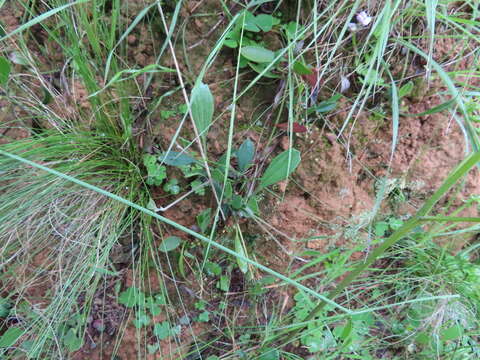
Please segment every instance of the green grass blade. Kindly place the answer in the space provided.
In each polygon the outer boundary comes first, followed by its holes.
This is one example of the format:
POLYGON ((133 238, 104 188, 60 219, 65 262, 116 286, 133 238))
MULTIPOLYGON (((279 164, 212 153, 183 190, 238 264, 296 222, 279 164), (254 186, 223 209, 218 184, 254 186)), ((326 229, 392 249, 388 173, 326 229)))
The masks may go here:
POLYGON ((91 0, 77 0, 73 2, 56 8, 55 8, 44 13, 38 16, 24 24, 21 25, 17 28, 8 34, 0 38, 0 41, 3 41, 22 32, 35 25, 41 22, 55 14, 68 8, 74 6, 78 4, 89 2, 91 0))
POLYGON ((0 150, 0 154, 28 165, 37 168, 91 190, 136 209, 159 220, 164 223, 184 232, 216 248, 245 262, 248 263, 265 272, 276 277, 281 280, 319 299, 324 303, 328 304, 346 313, 350 313, 350 310, 342 306, 313 290, 293 280, 286 276, 279 273, 240 254, 188 228, 158 214, 133 202, 123 198, 110 192, 75 178, 29 160, 8 152, 0 150))

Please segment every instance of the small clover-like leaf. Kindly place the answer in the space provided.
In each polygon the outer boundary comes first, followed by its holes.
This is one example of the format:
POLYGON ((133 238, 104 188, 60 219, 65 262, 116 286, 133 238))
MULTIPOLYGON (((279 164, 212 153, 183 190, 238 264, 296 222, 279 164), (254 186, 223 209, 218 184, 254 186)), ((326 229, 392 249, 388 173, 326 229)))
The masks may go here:
POLYGON ((135 306, 137 306, 144 303, 145 299, 145 294, 135 287, 134 288, 133 286, 128 288, 119 295, 118 302, 126 307, 131 308, 135 306))
POLYGON ((175 250, 180 244, 181 243, 181 239, 179 237, 175 236, 171 236, 163 240, 159 247, 159 250, 163 252, 167 252, 175 250))

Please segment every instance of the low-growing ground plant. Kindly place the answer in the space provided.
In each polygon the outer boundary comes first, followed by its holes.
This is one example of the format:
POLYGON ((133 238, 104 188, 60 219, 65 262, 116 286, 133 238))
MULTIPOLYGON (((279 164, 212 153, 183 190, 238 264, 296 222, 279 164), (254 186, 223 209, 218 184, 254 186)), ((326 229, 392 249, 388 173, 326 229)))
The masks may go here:
MULTIPOLYGON (((475 184, 480 159, 478 89, 478 5, 474 2, 392 0, 383 2, 231 1, 109 1, 91 0, 36 2, 0 2, 0 359, 164 358, 193 359, 479 359, 479 325, 478 196, 475 184), (413 147, 423 147, 435 157, 454 157, 456 164, 438 187, 419 192, 413 169, 422 174, 422 159, 413 147), (448 116, 447 135, 455 125, 463 135, 446 144, 432 142, 442 153, 428 147, 431 138, 412 139, 408 127, 421 127, 439 115, 448 116), (370 200, 368 210, 355 212, 365 204, 353 202, 346 217, 335 207, 362 190, 370 200), (398 168, 397 157, 407 158, 409 167, 398 168)), ((441 175, 451 159, 437 159, 441 175)))

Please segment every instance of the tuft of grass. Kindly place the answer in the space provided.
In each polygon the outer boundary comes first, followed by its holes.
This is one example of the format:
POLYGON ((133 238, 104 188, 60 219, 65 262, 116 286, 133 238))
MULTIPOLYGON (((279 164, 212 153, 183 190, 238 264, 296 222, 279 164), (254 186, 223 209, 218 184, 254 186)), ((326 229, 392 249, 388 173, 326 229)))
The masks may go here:
POLYGON ((314 356, 367 359, 404 357, 435 358, 478 358, 478 245, 473 245, 454 256, 433 241, 478 232, 478 219, 458 216, 463 209, 477 205, 475 198, 454 209, 450 201, 441 215, 428 216, 437 202, 479 162, 477 110, 473 100, 479 89, 455 79, 463 71, 447 70, 443 60, 435 57, 435 42, 440 36, 455 39, 478 59, 477 10, 448 13, 449 3, 394 0, 382 2, 295 2, 280 1, 272 11, 278 24, 264 32, 277 38, 278 48, 270 50, 249 21, 268 2, 219 2, 226 21, 219 22, 219 39, 201 39, 199 45, 211 47, 197 75, 185 39, 188 20, 212 16, 210 12, 196 16, 182 10, 186 2, 56 1, 45 3, 19 1, 25 14, 21 26, 0 38, 0 51, 8 58, 22 59, 7 76, 0 77, 5 98, 21 110, 20 116, 1 128, 22 127, 30 137, 0 146, 0 318, 9 317, 0 327, 0 353, 7 358, 66 358, 86 344, 92 329, 88 319, 99 293, 113 280, 115 301, 131 312, 124 312, 115 334, 113 352, 119 352, 124 336, 135 326, 135 357, 160 354, 166 340, 170 357, 298 359, 314 356), (417 213, 407 219, 383 219, 384 187, 379 193, 371 212, 360 225, 349 219, 346 228, 354 228, 352 238, 367 230, 368 243, 360 243, 353 249, 336 249, 324 255, 310 250, 296 255, 282 244, 282 237, 293 240, 268 223, 263 214, 237 211, 226 221, 226 209, 242 210, 249 195, 257 195, 256 180, 267 194, 257 198, 284 197, 265 187, 288 177, 301 159, 294 147, 294 123, 308 130, 323 126, 336 134, 350 159, 356 155, 350 146, 357 119, 362 113, 379 114, 392 123, 391 158, 395 157, 400 125, 406 116, 423 116, 446 110, 457 120, 472 151, 417 213), (200 177, 210 186, 215 205, 196 216, 199 233, 153 211, 149 175, 161 184, 164 179, 155 155, 146 175, 143 150, 180 150, 180 154, 193 153, 196 145, 201 153, 200 177), (420 114, 403 114, 401 95, 411 78, 426 75, 430 80, 441 79, 449 91, 443 104, 420 114), (179 99, 186 110, 167 147, 143 144, 166 98, 179 99), (233 33, 239 44, 229 53, 234 66, 234 78, 220 81, 233 86, 221 111, 213 112, 215 100, 206 81, 215 70, 233 33), (258 140, 267 149, 276 144, 278 123, 287 121, 289 150, 276 157, 269 150, 257 155, 255 147, 243 153, 234 145, 237 131, 264 127, 258 140), (267 90, 277 81, 275 98, 258 119, 238 122, 238 105, 257 89, 267 90), (280 269, 260 262, 255 242, 272 240, 286 254, 280 269), (207 132, 220 125, 227 127, 224 156, 217 161, 209 151, 207 132), (151 64, 137 64, 128 38, 137 36, 143 34, 137 41, 150 41, 154 49, 151 64), (112 251, 119 243, 129 248, 125 267, 114 264, 112 251), (48 57, 53 44, 62 57, 50 67, 38 59, 38 54, 48 57), (414 55, 426 59, 426 67, 417 74, 408 73, 414 55), (347 117, 339 125, 330 121, 340 98, 347 117), (242 157, 241 171, 254 164, 256 170, 240 175, 231 164, 242 157), (372 17, 372 23, 360 26, 356 18, 360 10, 372 17), (355 251, 368 251, 374 247, 367 259, 349 260, 355 251), (352 86, 340 95, 340 75, 352 86), (155 85, 162 89, 157 100, 148 95, 155 85), (180 86, 167 85, 174 70, 180 86), (123 271, 131 275, 128 286, 119 279, 123 271), (256 304, 250 312, 241 307, 246 303, 256 304), (173 228, 186 238, 168 235, 173 228), (194 135, 184 124, 190 118, 194 135), (307 81, 302 71, 317 78, 307 81), (183 60, 179 55, 180 42, 183 46, 183 60), (44 42, 35 35, 41 29, 44 42), (352 22, 361 29, 352 32, 352 22), (194 244, 187 236, 203 242, 194 244), (380 229, 372 239, 372 229, 380 229), (248 195, 243 200, 236 192, 248 195))

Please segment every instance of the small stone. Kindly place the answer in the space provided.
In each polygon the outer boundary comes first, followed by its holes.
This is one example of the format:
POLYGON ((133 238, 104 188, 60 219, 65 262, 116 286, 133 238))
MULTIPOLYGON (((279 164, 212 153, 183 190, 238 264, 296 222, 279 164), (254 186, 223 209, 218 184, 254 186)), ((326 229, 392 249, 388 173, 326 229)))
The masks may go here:
POLYGON ((100 332, 103 332, 105 330, 105 326, 103 321, 102 319, 98 319, 94 321, 92 325, 93 328, 100 332))

